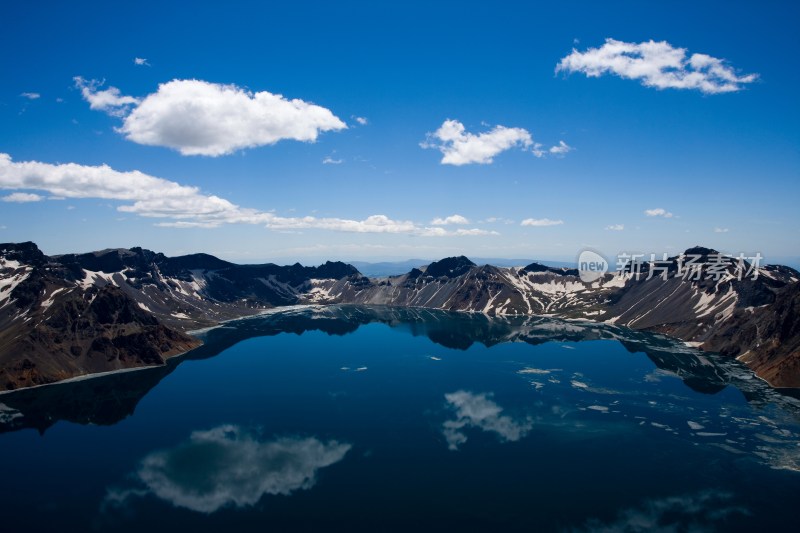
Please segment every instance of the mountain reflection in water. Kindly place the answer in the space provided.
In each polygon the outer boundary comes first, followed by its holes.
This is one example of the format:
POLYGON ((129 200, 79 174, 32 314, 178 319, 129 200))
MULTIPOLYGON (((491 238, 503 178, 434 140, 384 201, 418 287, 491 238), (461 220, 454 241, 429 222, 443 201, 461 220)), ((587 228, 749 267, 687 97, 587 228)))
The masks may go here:
POLYGON ((728 357, 701 352, 664 336, 593 322, 566 321, 544 317, 497 318, 479 314, 459 313, 423 309, 355 306, 328 306, 294 309, 240 320, 200 333, 205 344, 192 352, 172 359, 163 367, 145 369, 9 393, 0 396, 0 433, 30 427, 42 432, 60 420, 83 424, 111 425, 132 414, 138 402, 165 377, 176 369, 182 362, 210 358, 247 339, 289 333, 300 335, 314 330, 331 335, 347 335, 368 324, 381 323, 416 336, 425 336, 435 343, 451 349, 464 350, 477 343, 490 347, 504 343, 521 342, 536 345, 551 342, 578 342, 600 340, 616 340, 632 353, 643 352, 663 374, 677 376, 694 391, 713 394, 733 385, 753 404, 777 404, 787 409, 800 412, 800 402, 771 388, 753 375, 746 366, 728 357))

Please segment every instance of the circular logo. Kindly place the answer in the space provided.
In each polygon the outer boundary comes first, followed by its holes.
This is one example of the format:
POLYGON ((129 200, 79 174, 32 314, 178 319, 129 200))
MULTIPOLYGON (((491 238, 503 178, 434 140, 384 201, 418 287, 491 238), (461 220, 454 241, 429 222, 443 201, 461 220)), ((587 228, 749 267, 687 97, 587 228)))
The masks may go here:
POLYGON ((590 283, 602 277, 608 270, 608 263, 604 257, 598 253, 592 250, 583 250, 578 257, 578 270, 580 279, 586 283, 590 283))

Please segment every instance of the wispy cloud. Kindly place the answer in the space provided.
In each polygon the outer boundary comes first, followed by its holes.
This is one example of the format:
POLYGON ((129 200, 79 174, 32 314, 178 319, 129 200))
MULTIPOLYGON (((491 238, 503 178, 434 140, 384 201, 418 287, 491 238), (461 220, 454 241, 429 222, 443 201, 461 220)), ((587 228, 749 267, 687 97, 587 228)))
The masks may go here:
POLYGON ((516 223, 513 219, 497 217, 489 217, 478 222, 480 223, 486 223, 491 224, 498 223, 502 223, 508 225, 516 223))
POLYGON ((653 217, 672 218, 674 214, 662 208, 655 208, 653 209, 648 209, 644 211, 644 214, 649 217, 653 217))
POLYGON ((41 97, 40 93, 32 92, 24 92, 20 94, 21 97, 26 98, 30 100, 35 100, 40 98, 41 97))
POLYGON ((608 38, 600 48, 590 48, 583 52, 573 49, 572 53, 561 59, 556 68, 556 72, 581 72, 590 77, 598 77, 605 74, 613 74, 624 78, 638 80, 645 86, 661 89, 669 88, 698 90, 707 94, 713 94, 740 91, 745 84, 754 82, 757 78, 756 74, 740 75, 723 60, 701 53, 695 53, 687 57, 687 49, 675 47, 665 41, 656 42, 651 40, 639 43, 629 43, 608 38))
POLYGON ((73 78, 76 87, 80 90, 83 97, 90 105, 90 109, 104 111, 110 115, 120 117, 128 113, 130 107, 138 104, 140 100, 134 97, 122 95, 119 89, 115 87, 110 87, 104 90, 99 89, 105 82, 96 80, 87 80, 79 76, 73 78))
POLYGON ((715 227, 714 230, 715 233, 725 233, 729 232, 729 228, 715 227))
POLYGON ((368 124, 369 122, 367 118, 358 116, 355 116, 354 119, 359 125, 364 126, 368 124))
POLYGON ((438 226, 444 225, 457 224, 469 224, 469 220, 467 218, 457 214, 456 214, 442 218, 435 218, 430 224, 438 226))
POLYGON ((613 224, 605 227, 605 230, 616 231, 623 231, 624 229, 624 224, 613 224))
MULTIPOLYGON (((156 219, 167 219, 155 224, 164 227, 187 228, 213 228, 228 224, 259 224, 271 229, 283 230, 313 229, 359 233, 409 234, 426 237, 491 235, 496 233, 478 229, 463 229, 448 231, 440 227, 426 227, 409 220, 396 220, 380 213, 360 220, 332 217, 281 217, 274 213, 239 206, 223 198, 201 192, 199 188, 148 175, 139 171, 117 171, 106 165, 88 166, 73 163, 53 164, 34 161, 14 162, 8 154, 0 153, 0 189, 40 190, 61 198, 95 198, 128 202, 117 207, 118 211, 156 219)), ((30 194, 20 192, 9 195, 17 199, 26 197, 30 194)))
POLYGON ((42 196, 36 194, 20 192, 16 192, 0 198, 5 202, 16 203, 23 203, 38 202, 44 199, 42 196))
POLYGON ((441 163, 458 166, 475 163, 482 164, 491 164, 494 157, 503 152, 515 148, 527 149, 533 145, 531 134, 523 128, 511 128, 498 125, 489 131, 478 134, 466 132, 464 125, 456 120, 446 120, 439 129, 428 135, 426 140, 419 145, 423 148, 431 148, 439 150, 443 155, 441 163))
POLYGON ((331 156, 326 156, 322 161, 323 164, 329 164, 338 165, 343 163, 345 161, 342 159, 335 159, 331 156))
POLYGON ((503 408, 491 399, 492 394, 478 394, 462 390, 444 395, 448 406, 455 411, 455 418, 444 422, 442 431, 450 450, 456 450, 467 441, 466 428, 476 428, 486 432, 494 433, 504 441, 517 441, 525 436, 533 426, 532 421, 528 418, 517 420, 508 415, 502 414, 503 408))
POLYGON ((528 218, 523 220, 520 224, 521 226, 542 227, 560 225, 564 223, 563 220, 558 219, 556 220, 545 218, 538 219, 534 218, 528 218))
POLYGON ((559 144, 550 148, 548 153, 558 156, 563 156, 569 152, 574 150, 574 148, 568 145, 563 141, 559 141, 559 144))
POLYGON ((75 81, 91 108, 124 118, 122 126, 116 130, 128 139, 139 144, 172 148, 184 155, 222 156, 243 149, 269 145, 288 139, 313 143, 322 132, 346 129, 347 125, 326 108, 297 99, 290 99, 266 91, 252 92, 233 85, 217 84, 199 80, 175 80, 159 85, 157 91, 141 99, 122 95, 115 86, 103 91, 98 90, 102 83, 77 77, 75 81))
POLYGON ((420 230, 419 235, 427 237, 439 237, 462 236, 478 236, 499 235, 499 232, 477 228, 469 228, 471 229, 461 228, 453 230, 448 230, 440 226, 436 226, 434 227, 426 227, 420 230))
POLYGON ((143 58, 135 57, 133 60, 134 64, 138 66, 151 66, 147 59, 143 58))

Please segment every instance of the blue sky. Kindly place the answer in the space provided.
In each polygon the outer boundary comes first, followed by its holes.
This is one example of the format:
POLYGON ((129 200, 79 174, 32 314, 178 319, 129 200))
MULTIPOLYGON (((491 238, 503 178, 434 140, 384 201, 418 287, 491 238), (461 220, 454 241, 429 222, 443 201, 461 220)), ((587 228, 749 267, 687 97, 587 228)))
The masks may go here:
POLYGON ((781 3, 615 3, 613 9, 590 2, 561 5, 518 3, 304 3, 188 3, 184 5, 85 3, 75 6, 31 2, 6 6, 0 23, 0 154, 8 154, 0 171, 0 242, 34 240, 48 254, 138 245, 172 255, 203 251, 238 262, 430 258, 462 253, 470 256, 571 260, 587 245, 611 256, 621 251, 673 253, 699 243, 731 254, 760 252, 770 262, 797 262, 800 255, 800 135, 798 6, 781 3), (195 116, 184 104, 200 90, 216 115, 195 116), (665 55, 685 48, 684 67, 651 71, 665 55), (732 86, 711 75, 707 62, 689 63, 691 57, 718 59, 732 86), (638 60, 621 68, 613 43, 635 50, 621 57, 638 60), (640 42, 662 43, 655 56, 641 56, 640 42), (253 107, 260 96, 282 95, 286 99, 253 107), (181 188, 168 204, 159 187, 181 188), (201 216, 191 210, 213 204, 220 210, 201 216), (97 181, 81 182, 82 172, 98 174, 97 181), (154 181, 131 179, 130 171, 138 171, 154 181), (572 67, 555 68, 570 55, 572 67))

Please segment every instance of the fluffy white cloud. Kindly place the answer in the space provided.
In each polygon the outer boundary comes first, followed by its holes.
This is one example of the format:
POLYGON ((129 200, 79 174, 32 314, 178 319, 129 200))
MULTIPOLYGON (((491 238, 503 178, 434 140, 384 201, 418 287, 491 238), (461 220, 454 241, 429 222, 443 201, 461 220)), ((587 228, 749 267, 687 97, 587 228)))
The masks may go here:
POLYGON ((724 60, 698 53, 693 54, 687 58, 687 49, 674 47, 666 41, 657 42, 649 41, 638 43, 629 43, 606 38, 605 44, 599 48, 590 48, 583 52, 573 49, 572 53, 561 59, 556 68, 556 72, 581 72, 590 77, 598 77, 605 74, 614 74, 624 78, 640 80, 643 85, 656 88, 693 89, 708 94, 713 94, 740 91, 743 86, 756 80, 758 76, 754 74, 739 76, 734 69, 726 64, 724 60))
MULTIPOLYGON (((395 220, 381 214, 370 216, 362 220, 337 218, 297 217, 282 217, 273 213, 239 206, 223 198, 202 193, 197 187, 183 185, 137 171, 117 171, 106 165, 88 166, 73 163, 51 164, 33 161, 14 162, 8 154, 0 153, 0 189, 39 190, 61 198, 96 198, 129 202, 117 207, 119 211, 157 219, 167 219, 157 226, 184 228, 212 228, 227 224, 259 224, 274 230, 316 229, 343 232, 408 234, 422 236, 467 236, 496 234, 477 229, 448 232, 441 228, 423 227, 411 221, 395 220)), ((18 201, 27 194, 22 192, 9 195, 18 201)))
POLYGON ((41 95, 39 93, 33 92, 24 92, 20 94, 20 96, 28 99, 31 100, 39 99, 41 95))
POLYGON ((469 220, 461 215, 456 214, 443 218, 435 218, 430 224, 435 225, 439 226, 441 225, 458 224, 469 224, 469 220))
POLYGON ((554 220, 547 218, 538 219, 532 218, 527 218, 522 221, 520 225, 523 226, 541 227, 559 225, 564 224, 563 220, 554 220))
POLYGON ((440 163, 459 166, 472 163, 485 164, 491 164, 495 156, 504 151, 514 148, 528 149, 533 145, 531 134, 523 128, 510 128, 498 125, 490 131, 477 134, 468 133, 462 123, 456 120, 446 120, 438 130, 428 136, 426 140, 419 145, 424 148, 436 148, 444 155, 440 163))
POLYGON ((133 61, 135 65, 140 66, 151 66, 147 59, 143 58, 135 57, 133 61))
POLYGON ((616 231, 623 231, 624 229, 624 224, 613 224, 605 227, 605 230, 616 231))
POLYGON ((43 200, 43 197, 39 195, 30 193, 16 192, 3 197, 2 196, 2 201, 7 202, 18 203, 22 203, 37 202, 43 200))
POLYGON ((443 425, 443 434, 450 450, 456 450, 467 441, 467 436, 464 430, 470 427, 478 428, 486 432, 492 432, 496 434, 504 441, 516 441, 524 437, 532 427, 532 421, 528 418, 518 421, 507 415, 501 415, 503 410, 497 403, 490 399, 491 394, 477 394, 461 390, 456 392, 445 394, 445 398, 449 408, 455 409, 455 419, 445 421, 443 425))
POLYGON ((671 218, 674 216, 673 213, 669 212, 662 208, 656 208, 652 209, 648 209, 643 212, 649 217, 656 217, 671 218))
POLYGON ((103 111, 113 116, 124 116, 128 111, 130 107, 139 103, 138 99, 131 96, 123 96, 117 87, 110 87, 104 90, 98 90, 104 83, 96 80, 86 80, 79 76, 73 78, 76 87, 80 90, 83 97, 90 105, 90 109, 103 111))
POLYGON ((245 507, 254 505, 265 495, 289 495, 296 491, 312 489, 316 482, 316 471, 341 461, 352 446, 335 441, 323 442, 315 438, 282 438, 264 442, 236 425, 225 425, 205 431, 193 431, 188 441, 169 449, 153 452, 143 459, 135 476, 144 485, 145 489, 110 490, 105 502, 120 505, 130 497, 151 494, 175 506, 209 514, 225 507, 245 507))
POLYGON ((363 117, 360 117, 356 116, 358 117, 354 117, 354 119, 358 124, 363 126, 368 124, 369 123, 367 118, 363 117))
POLYGON ((162 146, 174 149, 185 155, 221 156, 243 149, 273 144, 284 139, 313 142, 321 132, 345 129, 346 125, 328 109, 297 99, 287 99, 280 95, 263 91, 254 93, 233 85, 217 84, 199 80, 174 80, 160 85, 157 91, 141 99, 120 95, 119 90, 113 87, 103 91, 98 90, 100 83, 77 77, 75 81, 91 108, 105 111, 113 115, 124 117, 122 126, 117 130, 129 140, 144 145, 162 146))
POLYGON ((439 150, 443 155, 441 163, 457 166, 475 163, 482 164, 491 164, 494 157, 502 152, 516 148, 529 151, 539 158, 549 155, 563 156, 573 149, 563 141, 549 149, 544 147, 541 143, 533 142, 531 134, 523 128, 511 128, 498 125, 489 131, 477 134, 467 132, 463 124, 456 120, 447 119, 438 130, 427 135, 426 140, 419 144, 423 148, 431 148, 439 150))
POLYGON ((729 232, 729 228, 715 227, 714 230, 715 233, 725 233, 729 232))

